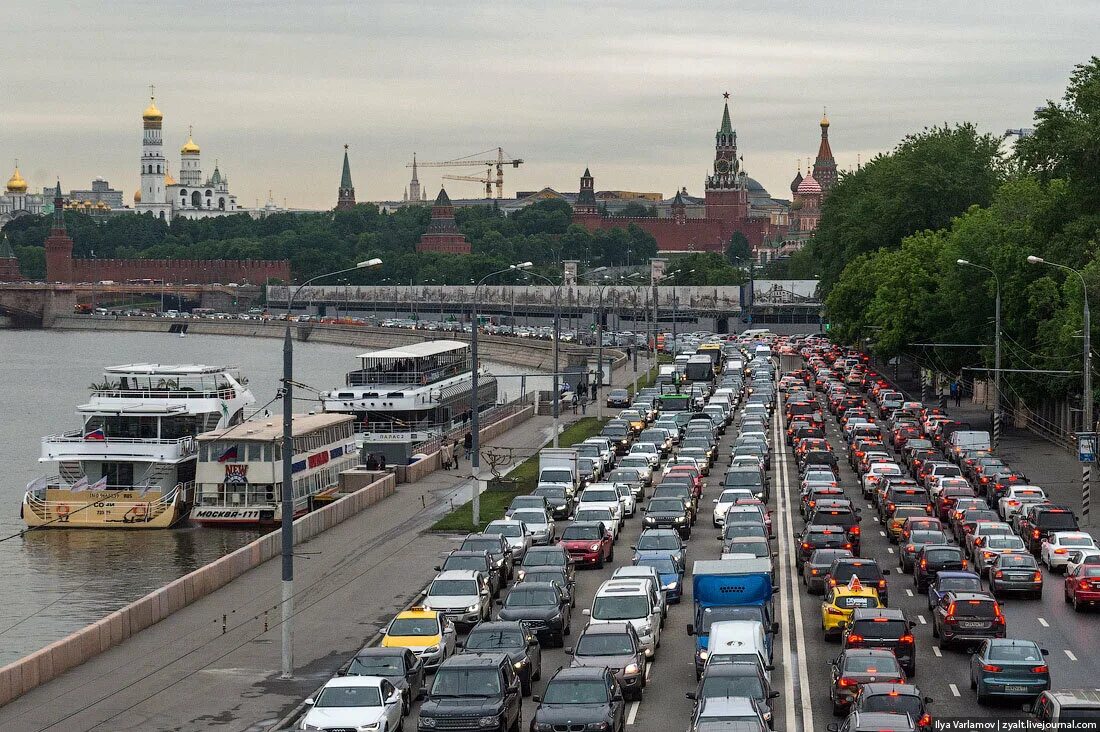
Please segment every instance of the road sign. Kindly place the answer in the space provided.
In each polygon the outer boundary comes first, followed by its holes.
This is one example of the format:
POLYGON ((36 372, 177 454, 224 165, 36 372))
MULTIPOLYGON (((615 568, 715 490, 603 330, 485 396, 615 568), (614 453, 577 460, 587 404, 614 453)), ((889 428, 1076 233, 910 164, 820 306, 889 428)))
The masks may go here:
POLYGON ((1076 434, 1077 440, 1077 450, 1080 463, 1091 463, 1096 461, 1096 455, 1097 433, 1093 432, 1081 432, 1076 434))

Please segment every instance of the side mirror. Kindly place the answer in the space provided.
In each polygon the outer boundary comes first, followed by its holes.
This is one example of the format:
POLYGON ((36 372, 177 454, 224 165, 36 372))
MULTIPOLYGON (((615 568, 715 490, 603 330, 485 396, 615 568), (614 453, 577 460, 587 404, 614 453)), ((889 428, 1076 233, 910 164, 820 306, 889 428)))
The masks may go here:
POLYGON ((839 621, 837 626, 840 630, 844 630, 847 629, 848 625, 847 621, 839 621))
POLYGON ((498 606, 503 606, 503 601, 502 599, 498 599, 494 601, 494 604, 498 606))
POLYGON ((777 634, 779 632, 780 628, 780 623, 778 622, 773 622, 771 626, 771 629, 773 634, 777 634))
POLYGON ((313 706, 315 703, 315 699, 311 698, 307 698, 303 703, 307 706, 313 706))
POLYGON ((428 695, 427 689, 421 688, 418 692, 416 697, 418 701, 422 701, 427 699, 428 695))
POLYGON ((574 648, 572 647, 567 647, 563 649, 563 651, 566 655, 570 655, 570 656, 574 654, 574 648))
POLYGON ((1045 649, 1041 649, 1041 652, 1043 656, 1049 655, 1049 650, 1044 648, 1045 649))
POLYGON ((442 569, 441 565, 436 565, 433 569, 438 572, 442 571, 442 569))
POLYGON ((455 642, 456 649, 462 650, 465 646, 464 641, 459 640, 455 642))
POLYGON ((888 576, 891 574, 891 570, 889 569, 884 569, 883 568, 882 573, 884 576, 888 576))
POLYGON ((686 631, 689 636, 693 636, 695 633, 694 629, 694 625, 692 623, 688 623, 686 626, 686 631))
POLYGON ((716 504, 719 503, 719 499, 718 498, 714 498, 713 500, 712 498, 712 503, 716 504))
POLYGON ((772 594, 775 595, 779 594, 781 588, 777 587, 773 587, 772 590, 772 594))
POLYGON ((836 722, 831 722, 826 726, 827 732, 839 732, 839 724, 836 722))
POLYGON ((780 697, 780 692, 778 691, 771 691, 768 696, 768 699, 775 699, 780 697))
POLYGON ((541 701, 541 696, 539 695, 531 695, 531 700, 536 703, 540 703, 541 701))
POLYGON ((934 703, 934 699, 931 697, 926 696, 923 700, 925 704, 929 704, 934 703))
POLYGON ((685 698, 689 699, 694 701, 697 700, 697 696, 695 692, 689 692, 685 693, 685 698))
POLYGON ((631 545, 629 548, 632 550, 636 551, 636 545, 631 545))
POLYGON ((585 607, 582 611, 582 615, 586 617, 590 617, 591 613, 590 609, 586 608, 585 607))
POLYGON ((773 671, 776 667, 772 664, 768 664, 764 667, 766 671, 773 671))

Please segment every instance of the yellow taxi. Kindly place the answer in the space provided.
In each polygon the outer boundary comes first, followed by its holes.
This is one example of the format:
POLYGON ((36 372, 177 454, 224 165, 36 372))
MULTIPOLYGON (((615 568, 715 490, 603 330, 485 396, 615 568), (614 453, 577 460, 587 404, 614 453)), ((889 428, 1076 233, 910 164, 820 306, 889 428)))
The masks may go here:
POLYGON ((906 505, 896 506, 889 516, 886 521, 886 530, 889 540, 893 543, 900 543, 903 529, 905 521, 910 518, 927 518, 930 514, 930 505, 906 505))
POLYGON ((381 646, 388 647, 408 648, 421 658, 426 669, 435 669, 447 658, 455 652, 457 634, 454 624, 440 612, 415 606, 397 614, 384 631, 381 646))
POLYGON ((631 430, 636 434, 640 433, 647 425, 647 421, 644 415, 639 410, 624 410, 617 416, 621 419, 628 420, 631 430))
POLYGON ((826 587, 821 609, 823 634, 826 639, 839 638, 857 608, 879 608, 884 607, 879 598, 877 588, 863 585, 854 574, 848 584, 826 587))

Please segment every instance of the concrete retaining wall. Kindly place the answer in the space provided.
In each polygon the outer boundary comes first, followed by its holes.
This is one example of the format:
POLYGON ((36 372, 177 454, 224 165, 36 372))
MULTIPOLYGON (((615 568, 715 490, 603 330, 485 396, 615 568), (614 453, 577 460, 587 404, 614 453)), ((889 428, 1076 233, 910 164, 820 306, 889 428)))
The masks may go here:
MULTIPOLYGON (((281 547, 279 531, 274 531, 166 585, 78 631, 0 669, 0 705, 5 704, 33 688, 54 678, 133 636, 279 554, 281 547)), ((396 478, 390 474, 324 507, 294 521, 294 542, 298 544, 321 533, 394 493, 396 478)))

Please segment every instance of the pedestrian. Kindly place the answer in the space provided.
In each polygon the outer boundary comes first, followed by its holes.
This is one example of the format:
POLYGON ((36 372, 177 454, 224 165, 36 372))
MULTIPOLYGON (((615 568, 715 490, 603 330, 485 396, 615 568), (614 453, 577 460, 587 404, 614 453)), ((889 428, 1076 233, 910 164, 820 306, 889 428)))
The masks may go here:
POLYGON ((579 397, 578 393, 574 392, 572 396, 571 401, 572 412, 574 415, 577 414, 577 410, 579 401, 579 397))
POLYGON ((471 457, 473 446, 473 438, 471 432, 467 431, 464 437, 463 441, 465 456, 468 461, 471 457))
POLYGON ((958 407, 961 405, 961 386, 959 380, 957 379, 950 384, 950 393, 955 402, 955 406, 958 407))
POLYGON ((467 427, 469 423, 471 415, 471 411, 472 410, 468 409, 463 412, 462 420, 463 422, 463 428, 467 427))
POLYGON ((386 459, 384 453, 380 453, 378 457, 378 469, 382 471, 386 471, 386 459))
POLYGON ((589 401, 587 395, 582 395, 580 398, 580 403, 582 414, 586 414, 587 405, 589 401))
POLYGON ((368 453, 365 463, 366 470, 374 471, 378 470, 378 461, 374 453, 368 453))

